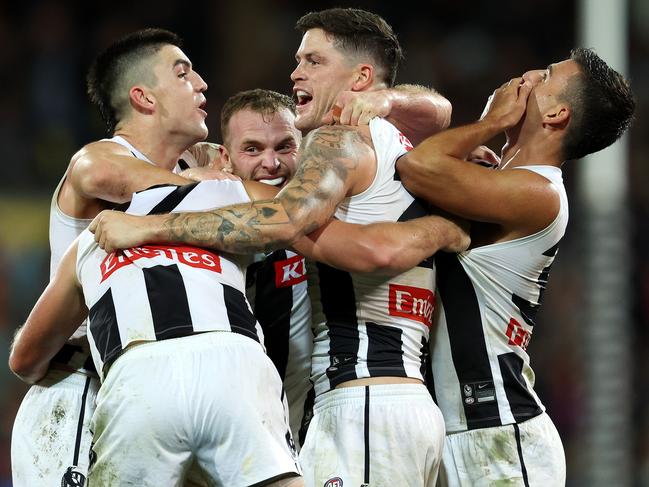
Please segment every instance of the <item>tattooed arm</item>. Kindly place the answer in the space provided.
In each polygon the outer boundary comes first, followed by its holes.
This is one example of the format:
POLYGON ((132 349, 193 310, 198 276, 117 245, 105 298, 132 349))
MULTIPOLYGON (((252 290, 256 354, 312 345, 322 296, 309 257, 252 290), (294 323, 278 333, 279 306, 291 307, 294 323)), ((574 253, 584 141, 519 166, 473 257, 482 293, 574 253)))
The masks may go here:
POLYGON ((318 228, 330 219, 339 203, 346 197, 362 191, 373 176, 375 160, 368 129, 364 127, 326 126, 311 132, 304 141, 298 156, 298 170, 294 178, 275 198, 230 206, 207 212, 170 214, 156 216, 138 217, 112 212, 102 212, 92 223, 90 228, 100 246, 109 252, 117 248, 126 248, 150 242, 184 243, 234 253, 249 253, 289 247, 300 237, 318 228))

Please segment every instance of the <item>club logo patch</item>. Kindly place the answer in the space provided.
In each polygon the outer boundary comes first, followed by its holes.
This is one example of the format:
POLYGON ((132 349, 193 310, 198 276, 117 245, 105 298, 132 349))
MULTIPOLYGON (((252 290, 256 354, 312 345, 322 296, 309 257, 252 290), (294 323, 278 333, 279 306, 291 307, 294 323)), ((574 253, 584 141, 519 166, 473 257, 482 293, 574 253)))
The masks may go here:
POLYGON ((61 480, 61 487, 82 487, 85 485, 86 477, 76 466, 72 466, 68 467, 61 480))
POLYGON ((343 481, 340 477, 330 478, 327 482, 326 481, 323 487, 343 487, 343 481))

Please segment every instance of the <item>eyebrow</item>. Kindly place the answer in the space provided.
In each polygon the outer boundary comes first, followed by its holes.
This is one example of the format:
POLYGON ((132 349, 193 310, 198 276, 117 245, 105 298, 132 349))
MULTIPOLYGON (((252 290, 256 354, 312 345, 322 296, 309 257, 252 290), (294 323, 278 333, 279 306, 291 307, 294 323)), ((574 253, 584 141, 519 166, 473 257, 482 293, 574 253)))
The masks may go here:
POLYGON ((179 58, 174 62, 173 67, 174 68, 179 65, 182 65, 188 69, 190 69, 193 67, 192 66, 191 62, 185 59, 179 58))

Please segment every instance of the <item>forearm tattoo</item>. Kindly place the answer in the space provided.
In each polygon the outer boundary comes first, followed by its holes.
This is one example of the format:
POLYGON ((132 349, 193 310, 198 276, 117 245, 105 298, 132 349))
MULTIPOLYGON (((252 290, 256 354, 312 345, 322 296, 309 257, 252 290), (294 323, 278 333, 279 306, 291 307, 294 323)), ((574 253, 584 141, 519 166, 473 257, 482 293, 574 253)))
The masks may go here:
POLYGON ((168 240, 174 242, 183 242, 233 253, 250 253, 288 247, 296 238, 320 227, 333 215, 336 207, 345 196, 348 189, 348 180, 361 159, 373 154, 370 141, 354 128, 339 126, 326 126, 312 132, 304 141, 298 155, 298 169, 293 179, 273 200, 263 200, 230 206, 207 212, 171 214, 165 221, 163 233, 168 240))

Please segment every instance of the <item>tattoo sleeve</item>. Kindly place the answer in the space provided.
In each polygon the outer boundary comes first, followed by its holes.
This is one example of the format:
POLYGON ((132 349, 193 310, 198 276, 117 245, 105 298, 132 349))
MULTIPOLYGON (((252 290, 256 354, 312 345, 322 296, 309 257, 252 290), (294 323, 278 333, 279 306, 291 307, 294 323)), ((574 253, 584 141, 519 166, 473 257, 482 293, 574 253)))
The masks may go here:
POLYGON ((289 247, 301 236, 318 228, 331 218, 337 205, 345 198, 352 185, 356 168, 362 160, 373 156, 371 142, 354 127, 326 126, 311 132, 305 140, 298 154, 298 169, 295 176, 283 190, 272 200, 262 200, 230 206, 207 212, 170 214, 165 218, 161 232, 156 239, 172 242, 182 242, 232 253, 249 253, 289 247))

